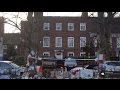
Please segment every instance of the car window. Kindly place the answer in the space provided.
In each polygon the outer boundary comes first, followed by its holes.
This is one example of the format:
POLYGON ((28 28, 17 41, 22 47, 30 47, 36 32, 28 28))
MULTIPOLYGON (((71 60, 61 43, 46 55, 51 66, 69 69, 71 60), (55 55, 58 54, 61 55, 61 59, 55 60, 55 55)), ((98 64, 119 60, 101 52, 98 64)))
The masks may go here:
POLYGON ((120 62, 108 62, 105 64, 115 66, 120 66, 120 62))
POLYGON ((15 68, 19 68, 19 66, 18 65, 14 63, 9 63, 15 68))
POLYGON ((98 65, 90 65, 85 68, 87 69, 97 69, 98 65))
POLYGON ((9 69, 7 68, 12 68, 11 65, 7 64, 9 63, 0 62, 0 68, 9 69))

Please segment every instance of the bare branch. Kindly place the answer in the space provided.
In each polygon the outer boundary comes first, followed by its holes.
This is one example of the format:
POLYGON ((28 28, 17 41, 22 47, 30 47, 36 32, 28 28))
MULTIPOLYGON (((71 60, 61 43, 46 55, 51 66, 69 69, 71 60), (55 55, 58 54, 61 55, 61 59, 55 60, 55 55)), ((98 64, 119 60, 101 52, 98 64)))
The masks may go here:
POLYGON ((6 18, 7 21, 8 19, 8 21, 3 22, 6 23, 15 27, 21 31, 21 29, 19 25, 10 19, 6 18))

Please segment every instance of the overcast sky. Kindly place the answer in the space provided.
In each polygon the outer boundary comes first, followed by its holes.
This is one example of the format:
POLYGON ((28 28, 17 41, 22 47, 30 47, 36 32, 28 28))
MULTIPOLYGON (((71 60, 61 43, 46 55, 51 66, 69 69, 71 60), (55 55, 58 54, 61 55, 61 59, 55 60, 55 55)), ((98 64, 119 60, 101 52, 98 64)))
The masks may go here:
MULTIPOLYGON (((44 12, 43 15, 46 16, 80 16, 81 14, 81 12, 44 12)), ((5 33, 14 33, 12 32, 17 33, 21 31, 18 30, 14 27, 8 24, 5 24, 5 33)), ((18 14, 18 12, 0 12, 0 16, 4 16, 8 18, 13 18, 15 14, 16 16, 18 14)), ((21 13, 20 11, 20 18, 21 16, 23 20, 26 20, 26 16, 28 16, 24 13, 21 13)), ((21 19, 20 20, 19 18, 17 22, 20 23, 21 19)), ((16 19, 11 19, 15 21, 16 19)))
MULTIPOLYGON (((43 15, 46 16, 73 16, 74 17, 75 16, 79 16, 77 17, 81 16, 81 12, 44 12, 43 15)), ((5 24, 5 33, 14 33, 12 32, 16 33, 20 31, 18 30, 12 26, 8 24, 5 24)), ((13 18, 13 16, 18 14, 18 12, 4 12, 0 12, 0 16, 4 16, 8 18, 13 18)), ((24 14, 23 12, 19 12, 20 13, 19 16, 24 20, 26 20, 27 15, 24 11, 24 14)), ((20 23, 21 19, 20 20, 19 18, 17 22, 20 23)), ((91 12, 90 12, 87 14, 91 14, 91 12)), ((11 19, 15 21, 16 19, 11 19)), ((93 14, 98 15, 96 13, 93 14)))

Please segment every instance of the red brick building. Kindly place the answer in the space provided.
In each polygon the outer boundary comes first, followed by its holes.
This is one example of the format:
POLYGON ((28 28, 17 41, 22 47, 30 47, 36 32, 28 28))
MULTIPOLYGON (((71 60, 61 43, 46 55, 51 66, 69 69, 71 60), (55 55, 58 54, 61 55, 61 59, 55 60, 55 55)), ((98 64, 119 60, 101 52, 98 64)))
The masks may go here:
MULTIPOLYGON (((99 33, 99 29, 98 18, 96 17, 90 17, 86 18, 80 17, 57 17, 45 16, 41 16, 37 23, 35 25, 35 29, 37 32, 34 36, 33 41, 38 40, 36 41, 39 48, 40 56, 47 56, 59 58, 63 58, 71 56, 78 57, 79 57, 86 53, 82 50, 82 48, 86 46, 87 43, 94 39, 94 44, 96 48, 97 46, 97 42, 96 37, 98 31, 99 33)), ((117 56, 120 49, 120 18, 114 18, 114 19, 110 26, 111 28, 111 40, 110 38, 111 46, 114 53, 115 51, 116 56, 117 56)), ((27 31, 29 30, 27 25, 27 21, 22 21, 21 25, 22 25, 23 32, 21 33, 24 37, 25 35, 25 31, 27 31)), ((96 49, 95 47, 95 51, 96 53, 96 49)), ((33 18, 34 19, 37 17, 33 18)))

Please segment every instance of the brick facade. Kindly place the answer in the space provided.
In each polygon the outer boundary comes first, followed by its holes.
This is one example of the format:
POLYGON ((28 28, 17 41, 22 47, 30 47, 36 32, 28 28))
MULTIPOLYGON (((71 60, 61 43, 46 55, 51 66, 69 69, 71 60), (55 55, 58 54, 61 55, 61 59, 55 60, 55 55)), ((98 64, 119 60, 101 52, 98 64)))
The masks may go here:
MULTIPOLYGON (((74 56, 76 57, 80 56, 80 51, 81 53, 80 46, 80 37, 86 37, 86 42, 90 41, 91 37, 90 36, 91 33, 95 33, 99 32, 99 28, 98 21, 97 17, 81 18, 83 17, 52 17, 48 16, 46 17, 42 17, 42 18, 39 22, 38 24, 37 22, 36 28, 38 31, 39 38, 39 42, 38 44, 39 46, 40 56, 43 56, 43 52, 49 52, 51 57, 54 57, 55 55, 55 50, 62 51, 63 53, 63 58, 66 57, 68 52, 74 52, 74 56), (50 47, 43 47, 43 37, 50 37, 50 47), (55 47, 55 37, 62 37, 62 47, 55 47), (68 43, 67 38, 70 37, 74 37, 74 47, 68 48, 67 41, 68 43), (74 23, 74 31, 68 31, 68 23, 74 23), (80 31, 80 23, 86 23, 86 31, 80 31), (43 30, 43 24, 46 23, 50 23, 50 30, 43 30), (56 29, 56 23, 62 23, 62 30, 58 31, 56 29)), ((115 18, 113 22, 111 24, 111 30, 112 34, 115 34, 120 33, 120 18, 115 18)), ((115 52, 116 50, 116 37, 112 37, 112 47, 115 52)), ((21 27, 25 30, 27 30, 27 26, 23 26, 25 27, 21 27)), ((25 22, 27 23, 26 20, 25 22)))

